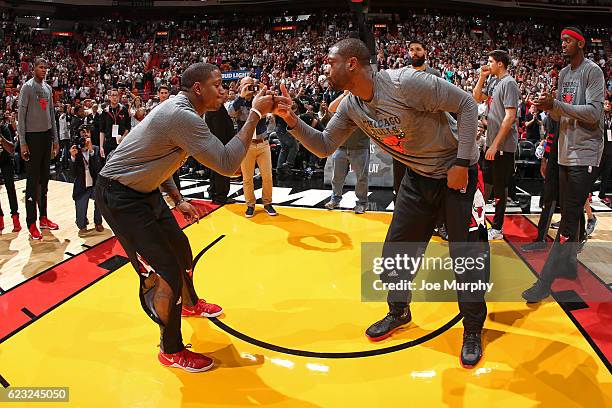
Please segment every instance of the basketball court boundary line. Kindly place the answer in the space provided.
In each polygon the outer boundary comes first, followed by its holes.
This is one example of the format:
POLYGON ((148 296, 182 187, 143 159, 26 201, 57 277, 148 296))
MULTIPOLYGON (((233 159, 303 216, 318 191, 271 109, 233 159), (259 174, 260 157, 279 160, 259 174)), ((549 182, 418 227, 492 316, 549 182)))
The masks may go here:
MULTIPOLYGON (((575 326, 608 370, 611 375, 612 373, 612 364, 594 341, 589 333, 584 328, 580 322, 576 319, 568 309, 566 305, 559 301, 558 297, 555 294, 555 292, 551 291, 551 296, 560 307, 564 311, 566 315, 575 326)), ((540 276, 533 267, 523 256, 518 249, 517 250, 504 236, 504 240, 513 251, 523 262, 527 266, 536 279, 540 276)), ((531 222, 524 214, 522 216, 531 222)), ((538 302, 537 305, 541 305, 542 302, 538 302)))
MULTIPOLYGON (((581 261, 577 259, 578 263, 584 267, 586 271, 588 271, 597 280, 605 287, 607 287, 612 293, 612 286, 611 288, 612 283, 610 284, 606 284, 601 278, 601 277, 594 272, 586 265, 581 261)), ((537 229, 537 224, 527 217, 528 216, 523 215, 527 220, 528 221, 537 229)), ((546 238, 550 239, 550 242, 554 242, 554 238, 547 232, 546 238)), ((585 244, 588 243, 588 237, 587 240, 585 244)))
MULTIPOLYGON (((33 323, 73 298, 95 284, 108 276, 118 269, 111 270, 99 276, 86 285, 80 288, 44 311, 37 316, 30 312, 34 317, 27 315, 31 319, 0 339, 0 345, 33 323)), ((34 279, 60 265, 75 258, 73 257, 64 260, 31 277, 6 291, 5 293, 34 279)), ((112 239, 118 239, 114 235, 89 248, 94 249, 100 245, 112 239)), ((201 219, 207 216, 223 206, 217 206, 205 214, 201 219)), ((187 224, 180 228, 184 230, 192 224, 187 224)), ((83 255, 89 250, 80 253, 77 255, 83 255)), ((20 310, 26 314, 23 310, 25 307, 20 310)), ((216 241, 220 240, 219 236, 216 241)))

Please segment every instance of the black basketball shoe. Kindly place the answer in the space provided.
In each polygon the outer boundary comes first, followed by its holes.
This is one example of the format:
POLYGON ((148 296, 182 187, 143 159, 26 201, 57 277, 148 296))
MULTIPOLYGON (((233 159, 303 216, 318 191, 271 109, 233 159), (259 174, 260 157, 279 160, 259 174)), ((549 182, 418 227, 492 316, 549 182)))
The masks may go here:
POLYGON ((384 318, 373 324, 366 330, 366 336, 372 341, 380 341, 392 335, 397 330, 411 321, 411 315, 410 308, 406 307, 403 313, 399 315, 389 312, 384 318))
POLYGON ((482 356, 481 332, 464 332, 463 341, 460 358, 461 365, 465 368, 473 368, 480 360, 482 356))

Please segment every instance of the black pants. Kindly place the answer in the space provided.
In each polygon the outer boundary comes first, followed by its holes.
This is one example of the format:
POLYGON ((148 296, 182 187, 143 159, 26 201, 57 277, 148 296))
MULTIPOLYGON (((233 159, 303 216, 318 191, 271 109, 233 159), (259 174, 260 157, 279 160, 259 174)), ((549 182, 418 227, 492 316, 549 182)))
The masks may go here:
POLYGON ((556 237, 540 276, 541 280, 548 284, 552 283, 557 276, 575 276, 577 272, 577 252, 578 244, 584 237, 585 224, 584 213, 584 206, 598 173, 598 168, 587 166, 565 166, 559 165, 559 185, 561 212, 561 223, 556 237))
POLYGON ((37 203, 41 218, 47 216, 47 194, 49 178, 52 141, 52 135, 50 131, 45 132, 26 132, 26 141, 30 152, 29 159, 26 163, 26 171, 27 175, 26 188, 26 221, 28 228, 37 221, 37 203))
MULTIPOLYGON (((492 185, 493 193, 495 200, 495 214, 491 228, 498 230, 502 230, 505 214, 508 190, 512 182, 512 178, 514 173, 514 154, 510 152, 497 152, 493 161, 485 160, 484 163, 483 175, 485 184, 486 192, 490 191, 492 185)), ((485 194, 485 199, 488 199, 488 194, 485 194)))
POLYGON ((226 176, 222 175, 211 170, 211 174, 210 179, 211 183, 208 190, 212 200, 224 201, 227 197, 229 193, 230 189, 230 178, 226 176))
POLYGON ((150 193, 140 193, 102 176, 98 176, 95 194, 95 200, 101 212, 123 247, 140 278, 140 300, 143 308, 150 318, 160 325, 162 350, 167 353, 176 353, 184 348, 180 329, 182 301, 191 306, 198 300, 192 280, 192 254, 188 239, 178 225, 158 190, 150 193))
POLYGON ((606 198, 606 195, 608 190, 608 186, 610 179, 612 175, 612 155, 607 155, 603 154, 600 166, 601 185, 600 187, 599 198, 602 199, 606 198))
POLYGON ((399 160, 393 159, 393 187, 395 194, 395 199, 399 192, 401 184, 405 174, 406 170, 406 165, 399 160))
POLYGON ((556 206, 559 201, 559 166, 556 157, 552 157, 547 161, 546 168, 546 175, 542 195, 542 210, 538 224, 538 235, 536 239, 539 241, 544 241, 547 235, 556 206))
MULTIPOLYGON (((486 268, 466 268, 465 273, 455 274, 457 282, 489 282, 489 248, 485 227, 470 232, 469 228, 478 176, 477 165, 469 167, 469 183, 465 194, 448 188, 446 179, 434 179, 420 175, 407 168, 399 190, 391 224, 388 231, 383 249, 383 257, 393 257, 406 255, 410 257, 419 257, 425 250, 432 235, 438 214, 442 211, 445 216, 448 235, 450 256, 454 259, 461 257, 486 257, 486 268), (401 253, 398 253, 398 242, 423 244, 419 249, 417 245, 405 245, 401 253)), ((483 291, 472 292, 458 291, 459 308, 464 318, 463 323, 466 331, 480 331, 483 327, 487 312, 483 291)), ((400 315, 412 299, 410 291, 389 291, 387 299, 391 313, 400 315)), ((386 270, 381 277, 384 282, 411 281, 415 275, 404 270, 395 277, 391 270, 386 270)))
MULTIPOLYGON (((15 186, 14 179, 14 164, 12 154, 5 152, 0 155, 0 170, 2 174, 9 201, 11 215, 15 215, 18 214, 18 203, 15 186)), ((5 215, 0 207, 0 217, 5 215)))

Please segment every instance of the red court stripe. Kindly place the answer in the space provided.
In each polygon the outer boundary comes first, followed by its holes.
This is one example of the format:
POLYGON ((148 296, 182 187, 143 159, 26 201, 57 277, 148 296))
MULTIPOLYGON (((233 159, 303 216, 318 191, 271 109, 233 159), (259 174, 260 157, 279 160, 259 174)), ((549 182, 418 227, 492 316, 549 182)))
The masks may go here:
MULTIPOLYGON (((0 296, 0 343, 8 338, 32 322, 32 319, 23 312, 21 308, 25 308, 39 317, 58 306, 72 296, 110 273, 107 269, 97 266, 113 256, 127 256, 115 237, 113 237, 41 273, 28 281, 9 290, 0 296)), ((219 207, 207 201, 193 200, 190 202, 207 215, 219 207)), ((184 228, 187 224, 181 214, 173 212, 180 226, 184 228)))
MULTIPOLYGON (((612 337, 609 333, 609 329, 612 325, 612 293, 608 287, 581 263, 578 262, 578 275, 576 280, 558 279, 554 282, 552 288, 553 292, 574 291, 581 297, 588 308, 573 310, 565 310, 588 340, 596 345, 601 358, 610 370, 612 358, 612 337)), ((537 235, 537 226, 521 214, 520 216, 506 216, 504 222, 504 236, 507 241, 537 275, 542 271, 548 252, 530 253, 520 252, 520 246, 535 239, 537 235)))

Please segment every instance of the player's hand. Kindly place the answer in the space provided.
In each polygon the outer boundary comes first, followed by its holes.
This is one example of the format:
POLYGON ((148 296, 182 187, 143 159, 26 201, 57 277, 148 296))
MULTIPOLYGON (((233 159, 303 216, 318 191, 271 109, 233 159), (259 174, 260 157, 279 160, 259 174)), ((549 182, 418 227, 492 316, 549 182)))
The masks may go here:
POLYGON ((54 153, 54 157, 57 157, 59 154, 60 147, 59 144, 60 143, 54 142, 53 147, 54 153))
POLYGON ((541 110, 548 111, 552 109, 553 107, 554 99, 553 95, 546 91, 543 91, 539 97, 534 103, 537 108, 541 110))
POLYGON ((201 215, 197 208, 196 208, 187 201, 183 201, 183 202, 179 204, 176 208, 182 213, 188 223, 191 224, 195 222, 198 222, 201 217, 201 215))
POLYGON ((30 157, 30 154, 29 149, 27 145, 21 145, 20 148, 21 156, 24 161, 29 161, 30 157))
POLYGON ((101 145, 99 150, 101 158, 105 158, 105 152, 103 147, 101 145))
POLYGON ((448 170, 447 175, 447 186, 452 189, 457 190, 463 190, 467 188, 468 180, 468 167, 454 166, 448 170))
POLYGON ((275 102, 274 107, 272 113, 282 118, 287 124, 289 128, 294 128, 297 124, 297 117, 292 109, 293 102, 286 87, 284 83, 281 83, 280 87, 282 96, 275 97, 275 102))
POLYGON ((70 149, 69 151, 72 158, 74 159, 76 156, 78 152, 78 149, 76 145, 73 145, 70 149))
POLYGON ((490 66, 488 65, 482 65, 480 69, 480 77, 483 78, 487 78, 490 74, 490 66))
POLYGON ((498 149, 496 144, 492 144, 487 150, 485 154, 485 159, 490 161, 494 160, 498 149))
POLYGON ((267 87, 264 86, 258 93, 253 100, 252 107, 258 110, 261 114, 262 118, 273 110, 274 102, 274 97, 272 94, 268 94, 267 87))

